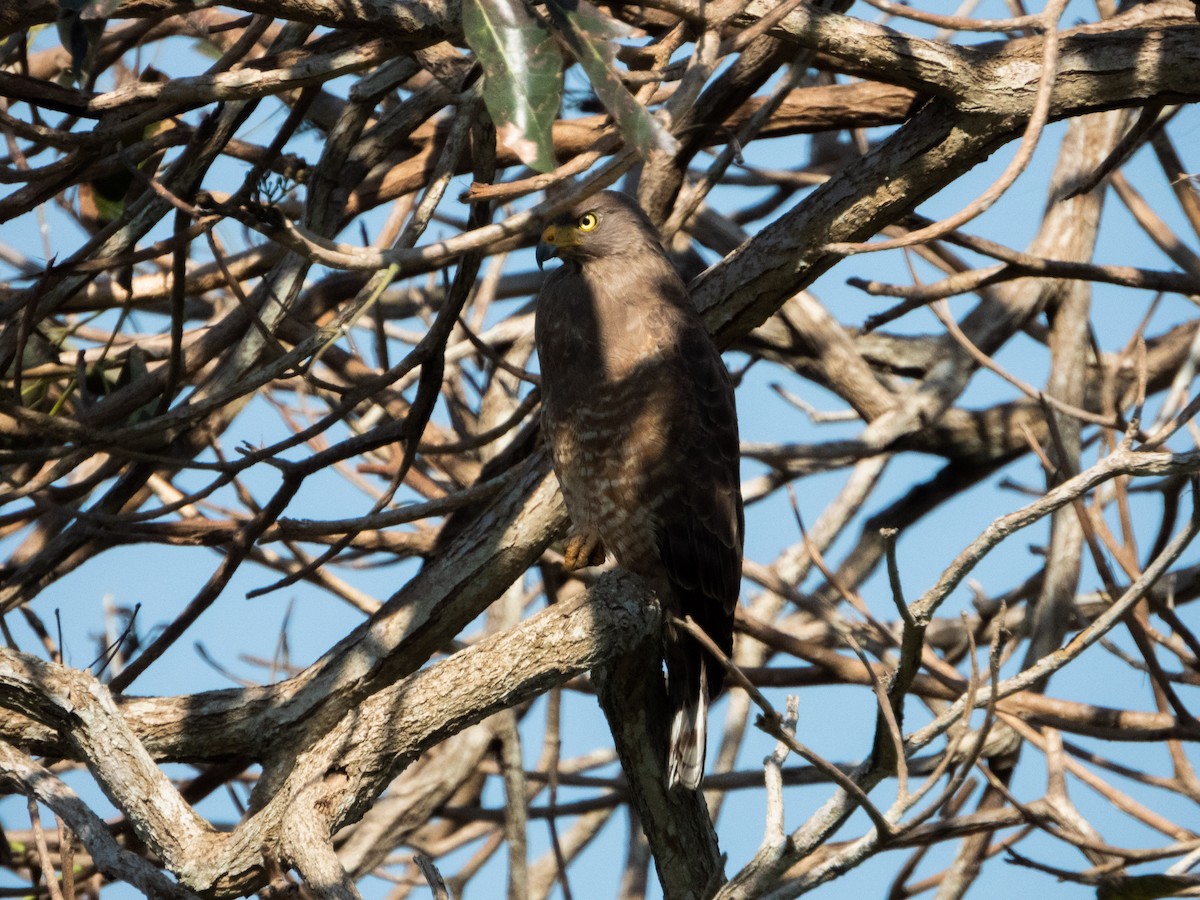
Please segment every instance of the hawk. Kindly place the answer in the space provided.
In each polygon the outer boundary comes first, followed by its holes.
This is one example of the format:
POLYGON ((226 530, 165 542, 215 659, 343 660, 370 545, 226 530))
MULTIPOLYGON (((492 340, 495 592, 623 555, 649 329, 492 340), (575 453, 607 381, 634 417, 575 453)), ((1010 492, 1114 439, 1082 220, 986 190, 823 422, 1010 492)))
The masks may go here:
POLYGON ((538 265, 555 256, 564 263, 546 277, 537 300, 535 335, 541 370, 542 422, 572 525, 564 557, 568 570, 601 563, 609 551, 620 566, 640 576, 656 594, 668 617, 664 643, 669 697, 674 712, 668 761, 669 783, 695 790, 703 776, 708 704, 721 690, 726 670, 691 634, 670 624, 670 616, 691 617, 726 654, 731 653, 734 613, 740 589, 744 524, 739 471, 739 445, 733 383, 679 276, 664 252, 654 225, 629 196, 603 191, 545 229, 537 248, 538 265))

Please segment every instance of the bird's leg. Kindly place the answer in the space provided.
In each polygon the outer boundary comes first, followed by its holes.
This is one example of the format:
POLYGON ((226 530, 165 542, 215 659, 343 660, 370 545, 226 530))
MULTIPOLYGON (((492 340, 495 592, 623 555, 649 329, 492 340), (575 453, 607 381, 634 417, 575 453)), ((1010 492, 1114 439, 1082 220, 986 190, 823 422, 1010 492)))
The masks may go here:
POLYGON ((603 543, 598 533, 590 528, 579 531, 573 531, 566 539, 564 549, 564 568, 568 571, 574 571, 585 567, 600 565, 604 562, 606 553, 603 543))

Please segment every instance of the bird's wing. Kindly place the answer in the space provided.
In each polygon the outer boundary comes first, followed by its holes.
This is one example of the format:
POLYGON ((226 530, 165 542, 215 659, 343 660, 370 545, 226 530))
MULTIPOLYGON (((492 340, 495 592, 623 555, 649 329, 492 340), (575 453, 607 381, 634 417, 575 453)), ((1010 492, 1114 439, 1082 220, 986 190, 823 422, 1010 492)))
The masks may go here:
MULTIPOLYGON (((719 355, 697 321, 683 332, 679 344, 681 401, 672 442, 681 454, 672 489, 664 492, 664 501, 659 511, 659 554, 677 606, 679 615, 692 617, 727 654, 732 650, 733 617, 740 586, 744 521, 740 488, 738 434, 733 385, 719 355)), ((714 695, 719 691, 724 669, 716 665, 709 667, 709 691, 714 695)))

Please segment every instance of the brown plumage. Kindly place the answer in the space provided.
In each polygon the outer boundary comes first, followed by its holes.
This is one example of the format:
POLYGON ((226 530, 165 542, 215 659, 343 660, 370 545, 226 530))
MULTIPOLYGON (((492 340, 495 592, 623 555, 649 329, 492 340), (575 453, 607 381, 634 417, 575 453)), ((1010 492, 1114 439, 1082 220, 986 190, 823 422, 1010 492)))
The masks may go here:
MULTIPOLYGON (((732 649, 733 618, 740 585, 744 525, 739 472, 737 423, 732 382, 651 222, 627 195, 606 191, 587 200, 546 230, 538 247, 538 263, 557 255, 564 264, 546 277, 537 301, 536 336, 542 379, 542 421, 574 530, 565 547, 568 569, 598 563, 607 549, 621 566, 645 579, 669 614, 692 618, 727 655, 732 649)), ((671 784, 696 789, 703 773, 707 708, 724 683, 724 668, 687 633, 668 625, 665 637, 668 690, 674 712, 668 765, 671 784)))

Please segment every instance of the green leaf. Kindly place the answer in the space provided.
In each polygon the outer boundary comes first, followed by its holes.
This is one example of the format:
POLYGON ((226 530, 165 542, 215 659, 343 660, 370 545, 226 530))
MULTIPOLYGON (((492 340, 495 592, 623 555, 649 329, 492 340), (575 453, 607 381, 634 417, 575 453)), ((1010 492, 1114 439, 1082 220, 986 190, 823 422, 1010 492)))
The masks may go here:
POLYGON ((624 27, 602 13, 585 0, 547 0, 546 6, 554 26, 587 75, 598 97, 621 130, 627 144, 636 148, 644 158, 654 151, 673 153, 678 152, 678 142, 626 89, 614 67, 615 48, 611 41, 626 34, 624 27))
POLYGON ((120 171, 85 183, 80 185, 80 206, 86 220, 94 220, 97 229, 119 219, 125 208, 127 194, 133 183, 134 176, 129 171, 120 171))
POLYGON ((484 100, 497 130, 497 138, 527 165, 540 172, 550 172, 555 165, 551 127, 559 111, 563 86, 562 59, 552 35, 522 0, 463 0, 463 21, 466 40, 482 66, 484 100))
MULTIPOLYGON (((141 196, 147 188, 144 180, 139 179, 126 167, 112 173, 81 183, 79 190, 79 211, 84 225, 94 231, 107 225, 120 217, 129 203, 141 196)), ((140 139, 149 140, 159 133, 176 127, 171 120, 161 120, 147 124, 140 135, 131 135, 121 140, 121 149, 131 147, 140 139)), ((138 169, 150 176, 155 176, 166 151, 160 150, 151 154, 139 163, 138 169)), ((166 76, 151 67, 147 67, 138 80, 145 83, 166 81, 166 76)))

